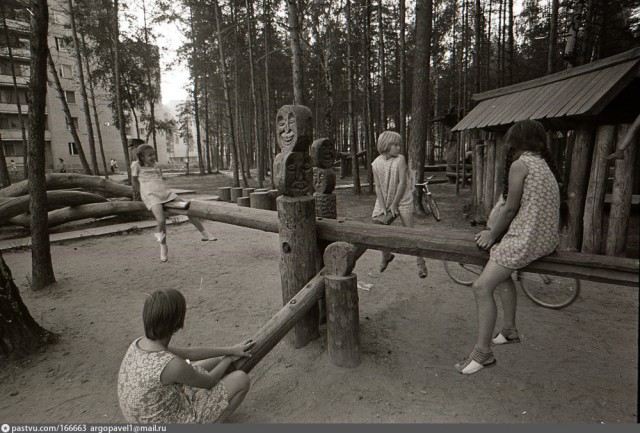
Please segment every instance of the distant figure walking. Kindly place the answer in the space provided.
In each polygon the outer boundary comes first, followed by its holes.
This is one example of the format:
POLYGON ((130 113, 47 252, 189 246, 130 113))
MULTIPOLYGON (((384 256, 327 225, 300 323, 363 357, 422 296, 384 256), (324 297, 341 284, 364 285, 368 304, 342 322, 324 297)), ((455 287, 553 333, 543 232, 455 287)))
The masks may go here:
POLYGON ((10 166, 10 170, 11 174, 15 174, 14 175, 18 173, 18 169, 16 164, 14 160, 11 160, 10 166))
POLYGON ((59 158, 59 173, 67 173, 65 163, 63 158, 59 158))
POLYGON ((113 158, 111 158, 110 163, 110 167, 113 174, 115 174, 117 169, 118 169, 117 161, 113 158))

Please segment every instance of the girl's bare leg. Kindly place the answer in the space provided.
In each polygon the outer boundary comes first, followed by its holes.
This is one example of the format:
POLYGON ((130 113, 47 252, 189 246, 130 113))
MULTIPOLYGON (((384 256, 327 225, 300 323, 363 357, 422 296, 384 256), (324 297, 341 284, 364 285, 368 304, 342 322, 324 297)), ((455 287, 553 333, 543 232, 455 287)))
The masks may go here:
POLYGON ((166 244, 166 220, 162 205, 163 204, 156 204, 151 207, 151 211, 153 214, 157 222, 157 233, 161 233, 165 235, 160 244, 166 244))
POLYGON ((231 373, 223 377, 220 382, 224 384, 226 390, 229 398, 229 405, 222 413, 216 422, 221 423, 225 421, 229 416, 240 404, 244 399, 250 388, 250 380, 248 375, 242 371, 238 370, 231 373))
POLYGON ((517 299, 516 288, 512 278, 508 278, 497 286, 497 290, 501 300, 503 315, 503 329, 516 329, 515 321, 516 317, 517 299))
MULTIPOLYGON (((493 331, 496 323, 497 311, 495 300, 493 296, 495 289, 499 284, 511 279, 512 270, 502 266, 490 260, 485 267, 480 275, 472 285, 472 290, 475 298, 478 318, 478 334, 476 347, 481 349, 490 350, 490 344, 493 331)), ((512 314, 515 321, 515 302, 512 311, 508 314, 512 314)), ((507 302, 511 302, 508 298, 507 302)), ((515 286, 513 290, 515 293, 515 286)))
MULTIPOLYGON (((411 207, 407 209, 403 208, 399 209, 400 213, 400 218, 403 226, 405 227, 414 228, 414 221, 413 208, 411 207)), ((418 276, 421 278, 427 278, 428 272, 425 261, 422 257, 417 257, 416 261, 418 269, 418 276)))

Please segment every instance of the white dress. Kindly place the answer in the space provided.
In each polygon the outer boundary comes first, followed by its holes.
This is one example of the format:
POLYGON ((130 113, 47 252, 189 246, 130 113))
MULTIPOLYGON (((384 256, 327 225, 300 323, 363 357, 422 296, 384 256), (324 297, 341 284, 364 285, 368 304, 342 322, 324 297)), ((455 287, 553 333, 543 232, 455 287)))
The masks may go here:
POLYGON ((157 204, 167 203, 177 198, 177 195, 168 188, 164 180, 161 169, 155 165, 151 167, 141 166, 138 161, 134 161, 131 166, 132 177, 138 177, 140 185, 140 195, 142 200, 150 211, 151 207, 157 204))

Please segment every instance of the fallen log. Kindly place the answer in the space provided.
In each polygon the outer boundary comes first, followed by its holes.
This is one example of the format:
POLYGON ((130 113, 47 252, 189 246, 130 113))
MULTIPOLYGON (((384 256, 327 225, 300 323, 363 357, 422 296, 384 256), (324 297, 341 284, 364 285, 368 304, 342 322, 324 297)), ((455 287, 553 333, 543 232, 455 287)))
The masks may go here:
MULTIPOLYGON (((53 227, 70 222, 90 218, 100 218, 108 216, 124 214, 129 214, 138 212, 150 214, 142 202, 124 201, 110 201, 106 202, 86 204, 54 210, 48 213, 48 227, 53 227)), ((22 226, 26 228, 30 228, 30 219, 28 215, 20 215, 10 219, 10 223, 22 226)))
MULTIPOLYGON (((80 188, 90 191, 98 193, 107 197, 132 197, 132 187, 108 180, 101 177, 72 173, 51 173, 46 175, 46 180, 47 190, 54 190, 80 188)), ((28 187, 28 181, 24 180, 16 183, 6 188, 0 190, 0 197, 19 197, 29 194, 28 187)))
MULTIPOLYGON (((76 206, 84 204, 106 202, 107 199, 100 195, 85 192, 75 191, 47 191, 47 207, 57 209, 60 205, 71 206, 76 206)), ((0 225, 6 224, 12 218, 28 212, 29 208, 30 196, 26 195, 1 203, 0 204, 0 225)))

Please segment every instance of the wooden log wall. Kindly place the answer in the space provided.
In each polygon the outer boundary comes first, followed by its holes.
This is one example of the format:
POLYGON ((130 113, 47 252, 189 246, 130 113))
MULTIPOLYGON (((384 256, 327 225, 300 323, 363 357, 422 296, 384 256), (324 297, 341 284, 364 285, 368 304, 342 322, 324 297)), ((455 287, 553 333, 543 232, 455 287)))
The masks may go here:
MULTIPOLYGON (((624 256, 625 252, 630 213, 633 188, 634 169, 637 149, 637 142, 629 144, 624 152, 624 159, 615 161, 614 179, 613 183, 611 208, 609 216, 609 220, 605 251, 606 255, 617 256, 624 256)), ((630 125, 626 124, 617 126, 617 138, 620 142, 624 137, 630 125)))
POLYGON ((473 180, 472 187, 476 192, 476 199, 472 206, 474 208, 477 215, 482 215, 484 208, 484 172, 485 168, 484 161, 484 140, 478 140, 475 145, 474 149, 473 170, 473 180))
POLYGON ((580 251, 582 242, 583 228, 583 218, 585 201, 588 184, 588 176, 585 174, 590 172, 594 139, 594 131, 591 126, 585 125, 580 127, 576 131, 576 136, 571 155, 571 161, 567 191, 568 218, 567 227, 561 238, 561 248, 573 251, 580 251))
POLYGON ((485 140, 484 155, 484 160, 485 168, 483 178, 483 205, 484 215, 488 216, 493 206, 494 200, 494 186, 496 149, 496 144, 495 140, 485 140))
POLYGON ((604 125, 599 127, 596 133, 595 144, 591 165, 591 169, 585 202, 583 221, 583 239, 581 251, 585 253, 598 254, 602 253, 603 225, 603 214, 607 184, 609 162, 607 160, 607 156, 612 153, 615 147, 615 125, 604 125))

